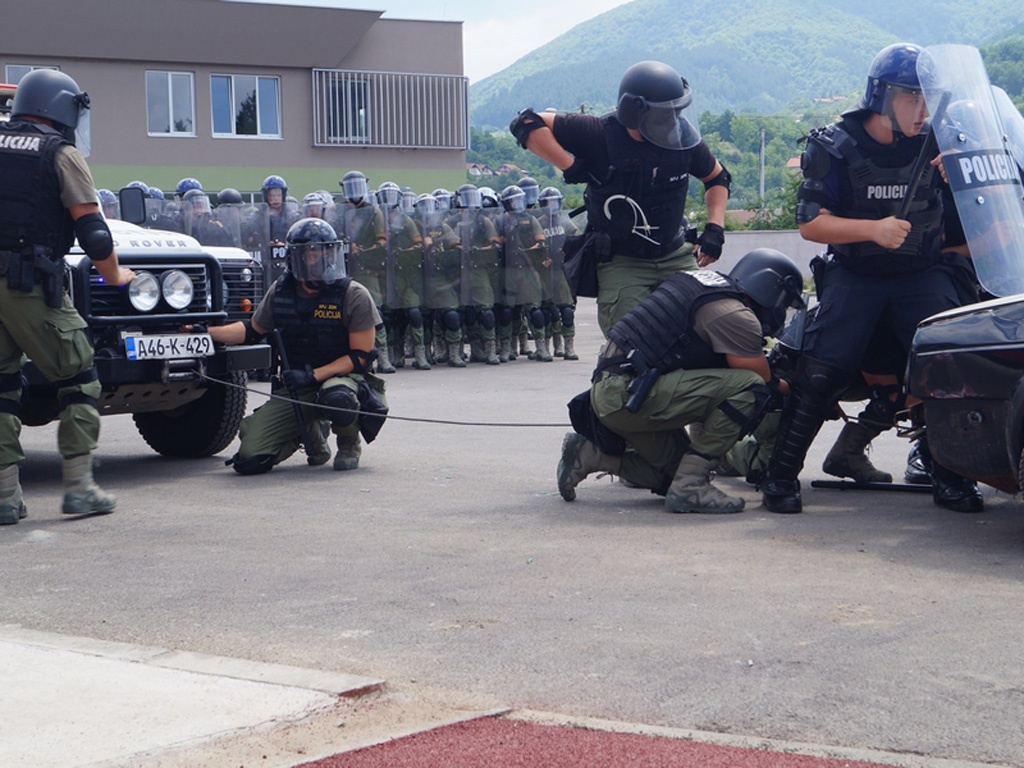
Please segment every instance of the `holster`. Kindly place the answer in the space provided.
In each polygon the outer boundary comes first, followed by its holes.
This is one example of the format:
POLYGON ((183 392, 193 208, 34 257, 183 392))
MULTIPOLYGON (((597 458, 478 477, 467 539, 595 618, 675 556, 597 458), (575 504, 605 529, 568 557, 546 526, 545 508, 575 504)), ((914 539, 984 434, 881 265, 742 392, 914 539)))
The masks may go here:
POLYGON ((19 252, 15 251, 9 252, 7 268, 8 290, 30 293, 37 283, 37 277, 42 286, 46 303, 50 308, 61 308, 63 298, 63 282, 64 274, 63 261, 52 261, 50 249, 38 245, 19 252))

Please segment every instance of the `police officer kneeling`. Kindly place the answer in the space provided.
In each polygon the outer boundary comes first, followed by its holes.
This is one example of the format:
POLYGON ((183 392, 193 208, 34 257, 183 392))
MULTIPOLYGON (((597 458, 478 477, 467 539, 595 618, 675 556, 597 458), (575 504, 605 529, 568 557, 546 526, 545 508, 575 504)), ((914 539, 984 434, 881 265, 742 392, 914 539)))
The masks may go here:
POLYGON ((744 434, 753 430, 772 404, 788 391, 788 385, 773 376, 763 350, 764 336, 773 336, 782 328, 787 307, 803 307, 801 273, 791 259, 777 251, 761 247, 744 255, 728 275, 706 270, 675 273, 612 327, 591 382, 590 404, 599 423, 589 430, 598 442, 572 432, 564 440, 556 477, 560 493, 568 502, 575 498, 575 487, 591 472, 607 472, 666 496, 666 507, 673 512, 730 513, 742 511, 745 500, 727 495, 710 483, 710 472, 720 458, 744 434), (692 442, 685 427, 696 422, 703 426, 692 442), (605 429, 622 439, 619 452, 605 429))
MULTIPOLYGON (((375 327, 382 321, 367 288, 346 276, 339 241, 333 228, 322 219, 308 218, 294 223, 286 234, 287 270, 272 284, 251 319, 208 329, 215 342, 255 343, 275 329, 279 331, 290 369, 283 372, 284 385, 273 392, 287 398, 290 390, 307 405, 300 408, 306 431, 322 441, 318 423, 327 418, 337 438, 338 451, 332 466, 337 470, 357 469, 361 452, 360 432, 371 441, 382 424, 386 406, 383 397, 383 382, 368 373, 374 359, 375 327), (378 415, 367 416, 367 409, 378 415)), ((243 420, 239 433, 241 446, 230 462, 236 472, 247 475, 265 473, 298 450, 302 435, 292 402, 274 397, 243 420)), ((325 463, 331 453, 321 441, 319 446, 306 446, 310 465, 325 463)))

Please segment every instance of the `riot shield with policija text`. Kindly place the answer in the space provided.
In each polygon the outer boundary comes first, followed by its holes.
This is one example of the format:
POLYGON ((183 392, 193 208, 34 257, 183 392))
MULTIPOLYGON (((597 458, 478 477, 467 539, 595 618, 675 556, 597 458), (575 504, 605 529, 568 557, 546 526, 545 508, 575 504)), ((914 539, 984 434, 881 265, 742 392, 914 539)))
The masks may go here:
POLYGON ((399 208, 395 207, 384 211, 387 232, 386 277, 386 306, 393 309, 409 309, 426 305, 424 298, 423 239, 415 220, 399 208))
POLYGON ((460 303, 464 306, 492 308, 499 298, 499 263, 500 259, 499 238, 492 221, 481 208, 459 208, 451 220, 455 222, 454 228, 459 238, 461 255, 460 284, 460 303))
POLYGON ((285 272, 287 265, 286 238, 289 229, 297 220, 297 213, 293 208, 282 205, 275 208, 265 203, 260 203, 253 206, 241 223, 241 237, 244 249, 261 262, 265 278, 265 283, 268 287, 285 272))
POLYGON ((924 48, 917 61, 918 73, 932 118, 932 126, 980 284, 992 295, 1002 296, 1024 293, 1024 199, 1019 168, 1011 152, 980 52, 972 46, 945 44, 924 48))

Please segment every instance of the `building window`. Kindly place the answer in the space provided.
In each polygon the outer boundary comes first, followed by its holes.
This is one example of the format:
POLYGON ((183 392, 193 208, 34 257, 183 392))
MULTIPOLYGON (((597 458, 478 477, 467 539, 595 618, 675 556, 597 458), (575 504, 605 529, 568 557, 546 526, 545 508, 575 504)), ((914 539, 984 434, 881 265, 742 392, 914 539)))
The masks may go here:
POLYGON ((277 77, 238 75, 212 75, 211 80, 213 136, 281 138, 280 116, 280 83, 277 77))
POLYGON ((33 70, 38 69, 45 69, 58 70, 59 68, 55 66, 16 65, 6 65, 5 70, 5 78, 4 82, 10 84, 17 84, 24 75, 33 70))
POLYGON ((349 146, 356 145, 395 148, 467 149, 469 136, 468 113, 468 81, 465 76, 313 69, 314 146, 349 146))
POLYGON ((146 77, 148 134, 152 136, 170 135, 185 136, 195 136, 194 119, 194 87, 192 74, 183 72, 146 71, 146 77))

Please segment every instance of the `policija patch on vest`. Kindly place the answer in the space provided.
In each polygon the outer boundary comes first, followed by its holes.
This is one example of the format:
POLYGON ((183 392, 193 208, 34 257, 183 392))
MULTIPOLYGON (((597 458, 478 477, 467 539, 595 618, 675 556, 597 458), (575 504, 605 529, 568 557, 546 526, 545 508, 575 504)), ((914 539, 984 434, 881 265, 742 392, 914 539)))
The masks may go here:
POLYGON ((41 148, 41 144, 43 137, 36 136, 16 135, 0 135, 0 149, 9 150, 15 150, 28 153, 33 153, 38 154, 41 148))
POLYGON ((334 303, 320 302, 315 308, 313 312, 313 318, 320 320, 342 320, 341 305, 334 303))
POLYGON ((998 185, 1021 183, 1015 163, 1006 153, 1000 150, 980 150, 947 155, 943 159, 950 186, 956 192, 998 185))

